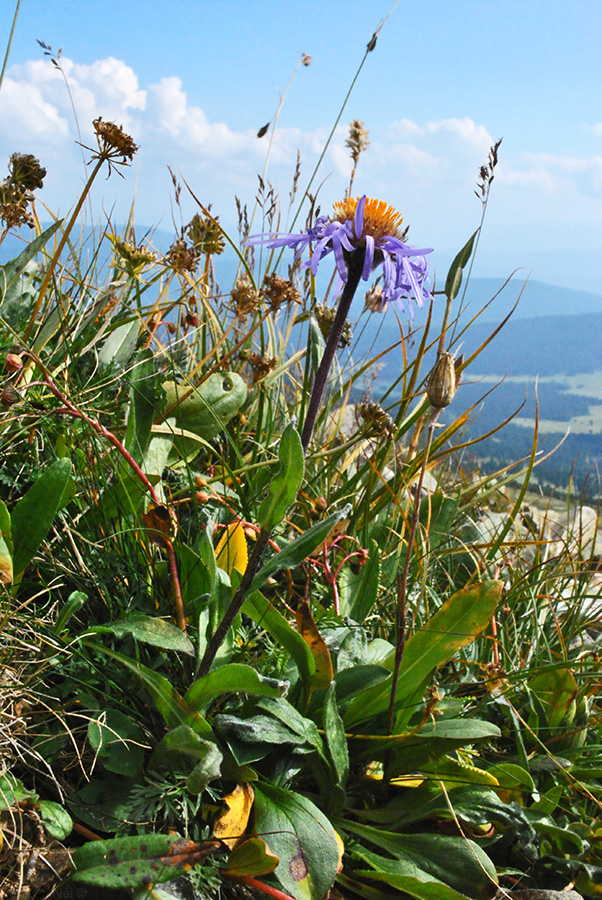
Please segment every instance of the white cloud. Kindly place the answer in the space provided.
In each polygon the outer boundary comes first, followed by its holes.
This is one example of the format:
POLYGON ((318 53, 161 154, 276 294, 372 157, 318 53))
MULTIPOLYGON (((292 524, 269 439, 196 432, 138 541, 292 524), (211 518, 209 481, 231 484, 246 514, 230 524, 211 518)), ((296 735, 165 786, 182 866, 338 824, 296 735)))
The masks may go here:
MULTIPOLYGON (((210 203, 228 227, 234 226, 234 193, 252 205, 257 188, 257 173, 262 171, 270 135, 258 140, 255 130, 238 130, 225 121, 211 121, 201 107, 190 102, 181 79, 174 75, 142 86, 134 70, 123 61, 110 57, 85 65, 63 57, 61 63, 86 145, 96 146, 90 122, 98 116, 122 124, 141 148, 125 180, 98 181, 94 200, 109 209, 118 201, 115 220, 124 219, 134 192, 138 221, 151 224, 168 217, 172 187, 167 165, 180 172, 203 203, 210 203)), ((411 240, 435 246, 459 246, 478 224, 481 208, 473 192, 493 141, 491 128, 467 116, 417 122, 406 118, 384 125, 381 133, 371 134, 371 146, 360 160, 354 189, 384 199, 399 209, 411 226, 411 240)), ((600 219, 599 193, 602 189, 602 155, 566 156, 517 152, 515 135, 509 135, 500 152, 487 228, 507 250, 509 236, 517 245, 558 246, 570 232, 572 241, 593 248, 595 228, 600 219)), ((74 203, 85 175, 69 93, 62 74, 46 58, 10 68, 0 92, 0 167, 14 151, 37 154, 49 173, 41 197, 56 212, 74 203)), ((329 132, 321 126, 312 131, 295 128, 279 128, 273 142, 268 177, 279 189, 285 206, 299 147, 303 156, 301 186, 305 185, 329 132)), ((322 184, 320 198, 324 210, 344 193, 351 170, 346 126, 339 127, 312 190, 322 184)), ((591 132, 602 135, 602 123, 588 126, 591 132)), ((186 214, 192 203, 183 192, 186 214)))

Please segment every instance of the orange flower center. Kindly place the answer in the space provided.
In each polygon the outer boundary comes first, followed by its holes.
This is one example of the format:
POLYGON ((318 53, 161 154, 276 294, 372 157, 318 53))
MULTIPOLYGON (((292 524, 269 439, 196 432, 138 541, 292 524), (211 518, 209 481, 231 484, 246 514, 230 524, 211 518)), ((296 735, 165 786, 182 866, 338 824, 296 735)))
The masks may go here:
MULTIPOLYGON (((371 235, 375 241, 387 235, 400 238, 403 218, 393 207, 380 200, 367 198, 365 204, 363 230, 361 235, 355 235, 359 238, 371 235)), ((353 221, 358 203, 361 198, 357 197, 334 203, 334 219, 341 222, 349 220, 353 221)))

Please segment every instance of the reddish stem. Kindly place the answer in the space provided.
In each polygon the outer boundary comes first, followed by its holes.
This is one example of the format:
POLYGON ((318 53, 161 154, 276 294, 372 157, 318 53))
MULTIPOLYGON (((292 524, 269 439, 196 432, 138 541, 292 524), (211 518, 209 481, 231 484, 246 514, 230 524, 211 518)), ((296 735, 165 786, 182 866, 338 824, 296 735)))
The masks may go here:
POLYGON ((229 879, 242 883, 259 891, 276 900, 295 900, 291 896, 275 888, 248 875, 228 875, 229 879))
POLYGON ((174 597, 176 612, 176 616, 179 628, 186 633, 186 623, 184 611, 184 607, 175 552, 173 545, 170 540, 165 537, 163 538, 168 559, 168 564, 174 597))

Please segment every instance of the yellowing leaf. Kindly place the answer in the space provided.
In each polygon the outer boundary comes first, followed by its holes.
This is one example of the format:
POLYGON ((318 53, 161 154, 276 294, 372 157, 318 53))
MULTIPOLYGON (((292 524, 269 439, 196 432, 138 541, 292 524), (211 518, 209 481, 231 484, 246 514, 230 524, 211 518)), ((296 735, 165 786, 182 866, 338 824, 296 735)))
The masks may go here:
POLYGON ((253 788, 250 784, 237 785, 233 792, 223 798, 225 809, 214 822, 213 831, 215 837, 221 840, 232 850, 244 833, 247 826, 255 795, 253 788))
POLYGON ((234 570, 244 575, 247 565, 248 559, 247 546, 243 526, 239 523, 230 523, 225 529, 218 543, 215 551, 216 561, 219 568, 231 575, 234 570))
POLYGON ((253 837, 240 843, 230 854, 227 861, 227 867, 224 874, 234 876, 248 875, 253 876, 269 874, 279 865, 279 858, 271 852, 263 838, 253 837))
POLYGON ((304 600, 297 608, 295 616, 297 629, 309 647, 316 666, 315 671, 310 680, 312 689, 317 690, 326 688, 332 681, 334 676, 330 652, 313 619, 308 603, 304 600))

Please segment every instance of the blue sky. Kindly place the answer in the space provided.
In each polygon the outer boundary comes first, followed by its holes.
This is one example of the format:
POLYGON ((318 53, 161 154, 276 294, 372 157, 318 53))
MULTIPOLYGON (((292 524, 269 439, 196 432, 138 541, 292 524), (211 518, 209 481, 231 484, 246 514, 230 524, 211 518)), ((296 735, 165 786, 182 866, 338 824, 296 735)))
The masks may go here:
MULTIPOLYGON (((491 141, 504 137, 477 268, 483 275, 505 275, 519 265, 541 280, 602 292, 602 108, 600 46, 602 34, 602 2, 578 0, 569 4, 555 0, 426 0, 419 4, 398 4, 385 24, 357 82, 321 171, 323 207, 343 196, 350 166, 344 146, 348 121, 359 117, 370 131, 371 147, 359 163, 356 191, 388 200, 406 216, 413 243, 435 246, 440 267, 477 226, 481 208, 472 190, 491 141)), ((252 205, 269 138, 256 139, 256 130, 271 118, 302 52, 312 55, 312 66, 299 69, 282 112, 268 175, 286 202, 298 146, 302 152, 303 174, 307 179, 371 36, 391 7, 393 0, 310 2, 239 0, 177 0, 173 2, 92 0, 23 0, 9 65, 0 97, 0 161, 16 150, 38 154, 49 172, 41 199, 63 214, 76 199, 84 175, 70 101, 61 76, 42 55, 36 37, 59 49, 85 140, 90 140, 90 120, 98 115, 122 123, 140 144, 140 152, 124 183, 115 177, 100 185, 95 197, 98 210, 114 208, 114 221, 123 220, 135 189, 138 222, 172 227, 168 164, 181 174, 230 229, 236 222, 234 194, 252 205)), ((14 5, 5 0, 0 25, 0 39, 6 44, 14 5)), ((185 217, 195 210, 186 199, 185 217)))

